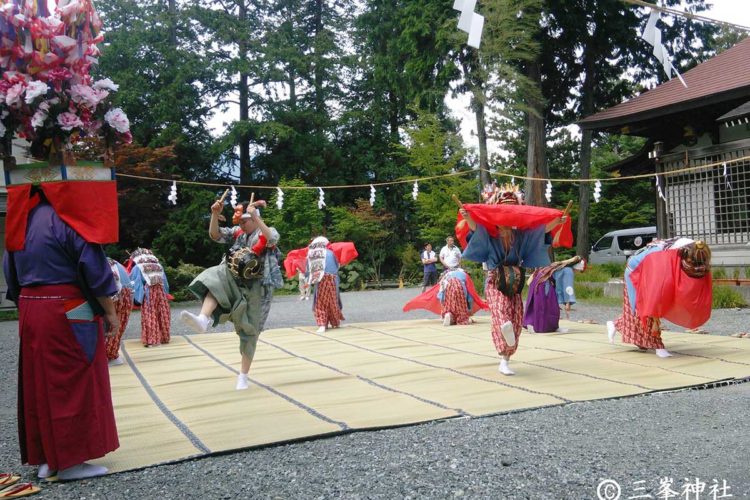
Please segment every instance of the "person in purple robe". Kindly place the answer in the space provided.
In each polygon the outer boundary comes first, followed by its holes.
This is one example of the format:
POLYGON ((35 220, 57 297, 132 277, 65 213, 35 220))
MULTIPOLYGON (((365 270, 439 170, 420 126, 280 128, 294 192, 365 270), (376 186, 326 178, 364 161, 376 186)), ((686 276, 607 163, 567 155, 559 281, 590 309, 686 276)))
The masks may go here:
POLYGON ((117 333, 119 322, 111 296, 118 291, 102 245, 89 243, 60 218, 41 192, 31 192, 35 206, 29 210, 23 244, 20 250, 5 253, 3 266, 8 285, 7 297, 18 305, 20 348, 18 386, 18 416, 19 440, 22 462, 39 466, 39 478, 56 474, 61 481, 104 475, 108 469, 85 461, 103 456, 119 447, 111 394, 104 336, 117 333))

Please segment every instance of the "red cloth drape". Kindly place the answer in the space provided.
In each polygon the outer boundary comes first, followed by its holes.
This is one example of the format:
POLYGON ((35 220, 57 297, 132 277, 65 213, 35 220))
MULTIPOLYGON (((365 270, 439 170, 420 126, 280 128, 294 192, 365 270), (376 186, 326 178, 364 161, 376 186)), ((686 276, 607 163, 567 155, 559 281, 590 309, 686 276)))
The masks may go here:
MULTIPOLYGON (((86 242, 104 244, 117 242, 119 238, 119 226, 116 181, 60 181, 43 183, 39 186, 59 217, 78 233, 86 242)), ((6 221, 6 250, 16 251, 24 249, 26 228, 29 211, 40 201, 38 196, 29 197, 32 185, 25 184, 8 186, 8 201, 6 221)))
MULTIPOLYGON (((415 309, 425 309, 441 316, 441 304, 438 298, 438 294, 440 289, 440 282, 423 293, 406 303, 403 309, 404 312, 415 309)), ((472 299, 472 307, 470 311, 470 316, 482 309, 488 309, 489 305, 480 297, 476 290, 470 277, 467 275, 466 283, 468 292, 472 299)))
MULTIPOLYGON (((563 210, 526 205, 501 204, 497 205, 475 204, 464 204, 463 206, 475 222, 484 226, 492 238, 497 236, 497 226, 515 227, 519 229, 529 229, 544 225, 563 215, 563 210)), ((552 232, 553 236, 559 232, 560 236, 553 246, 572 247, 573 239, 570 217, 564 223, 556 227, 552 232)), ((463 248, 466 246, 466 238, 469 232, 469 228, 460 214, 457 214, 456 235, 463 248)))
MULTIPOLYGON (((284 266, 287 277, 292 278, 299 272, 304 272, 306 267, 308 247, 304 247, 287 252, 284 262, 284 266)), ((327 246, 335 255, 341 267, 356 259, 358 255, 358 253, 353 242, 340 242, 336 243, 331 243, 327 246)))
POLYGON ((630 275, 636 291, 636 314, 645 322, 649 317, 662 318, 685 328, 697 328, 710 319, 712 300, 712 278, 710 273, 702 278, 692 278, 682 272, 678 250, 666 250, 648 254, 630 275))

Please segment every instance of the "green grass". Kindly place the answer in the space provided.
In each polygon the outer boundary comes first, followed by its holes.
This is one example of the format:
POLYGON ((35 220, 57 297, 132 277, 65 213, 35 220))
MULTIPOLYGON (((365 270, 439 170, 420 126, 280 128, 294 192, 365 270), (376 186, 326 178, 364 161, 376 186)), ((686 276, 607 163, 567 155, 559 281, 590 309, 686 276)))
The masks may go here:
POLYGON ((713 288, 712 307, 713 309, 745 307, 748 305, 744 298, 744 296, 732 288, 727 286, 715 285, 713 288))

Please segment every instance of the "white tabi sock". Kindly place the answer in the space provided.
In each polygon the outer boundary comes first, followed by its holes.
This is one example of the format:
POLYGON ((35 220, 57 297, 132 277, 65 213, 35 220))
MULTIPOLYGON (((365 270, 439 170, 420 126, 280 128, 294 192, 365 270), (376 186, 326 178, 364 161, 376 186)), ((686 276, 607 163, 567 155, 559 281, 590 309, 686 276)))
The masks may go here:
POLYGON ((665 349, 656 349, 655 351, 657 356, 661 358, 665 358, 673 356, 672 355, 670 352, 665 349))
POLYGON ((614 340, 616 332, 616 329, 613 321, 607 321, 606 325, 608 338, 610 343, 614 343, 614 340))
POLYGON ((451 317, 451 312, 450 314, 449 312, 445 314, 443 318, 443 326, 451 326, 451 322, 452 318, 451 317))
POLYGON ((100 476, 106 474, 109 470, 105 467, 86 463, 82 463, 59 471, 58 476, 59 480, 64 481, 82 479, 100 476))
POLYGON ((249 382, 248 375, 241 372, 238 376, 236 386, 236 390, 245 390, 249 388, 249 382))
POLYGON ((497 370, 501 373, 508 376, 515 375, 515 372, 510 369, 509 366, 509 361, 505 359, 502 359, 497 370))

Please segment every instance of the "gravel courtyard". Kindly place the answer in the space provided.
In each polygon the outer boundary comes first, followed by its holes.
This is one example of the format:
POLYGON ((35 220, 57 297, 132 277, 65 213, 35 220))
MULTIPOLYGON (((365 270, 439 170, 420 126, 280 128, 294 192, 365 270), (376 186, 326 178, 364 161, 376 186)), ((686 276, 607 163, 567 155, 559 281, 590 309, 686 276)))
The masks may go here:
MULTIPOLYGON (((42 484, 41 498, 111 499, 172 498, 590 498, 664 498, 667 486, 678 495, 671 498, 750 498, 750 383, 646 395, 629 398, 579 403, 474 419, 457 419, 386 430, 359 432, 334 437, 228 454, 65 484, 42 484)), ((17 322, 4 322, 0 324, 0 371, 4 389, 0 393, 0 471, 14 471, 35 482, 35 468, 20 466, 16 430, 17 322)), ((345 293, 342 297, 347 323, 437 317, 425 311, 401 313, 402 304, 420 292, 417 288, 345 293)), ((266 328, 312 325, 311 302, 299 302, 296 296, 276 297, 266 328)), ((727 335, 750 329, 750 310, 718 310, 703 328, 712 334, 727 335)), ((591 320, 602 324, 618 315, 618 308, 578 303, 570 320, 591 320)), ((172 310, 173 334, 189 334, 178 319, 180 309, 198 310, 198 303, 176 305, 172 310)), ((125 338, 140 337, 140 315, 134 311, 125 338)), ((232 332, 231 323, 219 329, 232 332)))

